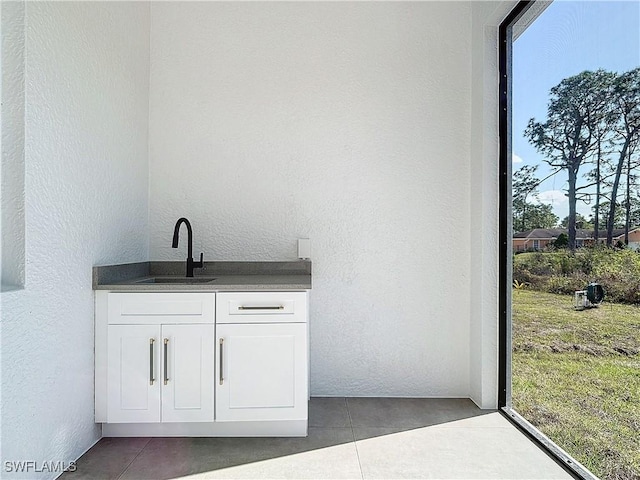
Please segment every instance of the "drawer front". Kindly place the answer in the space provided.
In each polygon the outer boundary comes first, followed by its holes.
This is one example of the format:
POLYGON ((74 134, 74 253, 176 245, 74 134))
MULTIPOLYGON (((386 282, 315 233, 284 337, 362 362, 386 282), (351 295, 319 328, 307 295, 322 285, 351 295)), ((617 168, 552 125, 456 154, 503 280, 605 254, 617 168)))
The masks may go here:
POLYGON ((108 324, 183 324, 214 323, 215 301, 215 293, 150 293, 108 293, 108 324))
POLYGON ((216 323, 222 324, 231 323, 307 323, 307 292, 223 292, 217 294, 216 311, 216 323))

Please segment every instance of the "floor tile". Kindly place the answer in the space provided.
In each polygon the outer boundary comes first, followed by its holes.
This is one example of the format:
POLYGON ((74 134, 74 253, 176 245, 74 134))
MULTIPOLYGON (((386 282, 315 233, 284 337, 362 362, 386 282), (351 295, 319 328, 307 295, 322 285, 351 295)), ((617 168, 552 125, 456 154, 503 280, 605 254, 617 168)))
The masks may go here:
POLYGON ((170 479, 198 472, 203 468, 208 468, 211 462, 209 446, 211 439, 195 438, 151 438, 149 442, 145 448, 124 472, 120 478, 125 479, 170 479))
POLYGON ((457 478, 530 479, 568 479, 572 478, 557 464, 512 426, 502 427, 487 427, 461 427, 457 428, 425 427, 392 434, 389 428, 375 428, 357 429, 356 437, 367 438, 356 443, 364 479, 411 478, 457 478))
MULTIPOLYGON (((414 428, 408 427, 354 427, 353 430, 354 437, 356 441, 394 434, 398 433, 405 432, 412 430, 414 428)), ((425 428, 423 427, 414 427, 417 428, 425 428)))
POLYGON ((287 455, 279 456, 266 460, 241 464, 236 466, 202 473, 187 478, 194 479, 358 479, 362 479, 355 442, 348 443, 287 455))
POLYGON ((353 427, 394 427, 415 428, 435 425, 480 415, 488 412, 479 409, 469 399, 435 399, 413 398, 350 398, 346 400, 353 427))
POLYGON ((105 479, 137 479, 290 478, 368 479, 389 478, 510 478, 552 479, 570 478, 563 469, 513 426, 498 412, 478 409, 471 401, 461 399, 343 398, 313 398, 310 403, 309 437, 272 438, 105 438, 79 459, 77 472, 62 475, 63 480, 105 479))
POLYGON ((76 464, 77 468, 75 472, 67 472, 58 478, 64 480, 75 480, 94 479, 98 480, 107 479, 117 479, 121 474, 144 448, 150 440, 149 438, 103 438, 81 457, 77 460, 76 464))
MULTIPOLYGON (((345 445, 353 445, 353 436, 350 428, 309 428, 309 437, 279 438, 157 438, 151 439, 147 446, 123 474, 122 479, 167 479, 195 475, 217 476, 216 471, 280 458, 280 466, 291 461, 293 469, 298 454, 345 445)), ((321 464, 325 462, 317 455, 302 455, 312 463, 316 459, 321 464)), ((346 454, 350 449, 334 449, 338 456, 346 454)), ((242 475, 247 469, 240 469, 238 475, 242 475)), ((264 465, 274 465, 273 461, 264 465)))
POLYGON ((484 410, 481 414, 474 416, 464 418, 454 419, 450 421, 437 424, 432 426, 434 428, 463 428, 472 427, 503 428, 512 427, 512 424, 501 414, 494 410, 484 410))
POLYGON ((346 400, 344 397, 311 397, 309 404, 309 427, 351 427, 346 400))

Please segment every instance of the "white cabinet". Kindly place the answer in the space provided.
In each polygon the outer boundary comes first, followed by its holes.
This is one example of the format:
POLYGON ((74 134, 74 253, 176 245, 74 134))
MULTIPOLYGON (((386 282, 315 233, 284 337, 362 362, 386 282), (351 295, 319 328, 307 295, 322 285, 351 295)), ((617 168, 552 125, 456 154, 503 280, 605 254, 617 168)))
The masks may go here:
POLYGON ((216 317, 216 360, 216 421, 239 421, 306 420, 308 395, 308 339, 306 317, 306 294, 301 292, 268 293, 264 292, 218 294, 216 317))
POLYGON ((110 325, 108 329, 107 376, 107 417, 109 422, 160 422, 160 382, 158 376, 159 368, 158 361, 160 357, 159 352, 160 326, 152 325, 110 325))
POLYGON ((183 422, 211 422, 214 418, 214 328, 213 318, 214 294, 167 294, 163 293, 141 294, 114 294, 108 297, 107 358, 107 409, 106 422, 111 423, 183 422))
POLYGON ((197 422, 214 421, 214 325, 202 324, 200 325, 162 325, 163 351, 163 359, 167 359, 163 366, 163 371, 167 378, 162 378, 162 422, 197 422))
POLYGON ((127 292, 97 291, 96 296, 95 402, 96 422, 101 423, 104 436, 303 436, 307 434, 308 403, 308 311, 307 292, 127 292))

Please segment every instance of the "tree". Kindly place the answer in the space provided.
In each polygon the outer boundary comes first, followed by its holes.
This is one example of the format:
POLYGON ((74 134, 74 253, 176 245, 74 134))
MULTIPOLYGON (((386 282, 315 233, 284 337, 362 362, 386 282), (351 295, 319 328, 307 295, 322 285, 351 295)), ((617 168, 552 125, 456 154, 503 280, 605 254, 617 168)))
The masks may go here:
POLYGON ((566 248, 568 245, 568 236, 566 233, 562 233, 560 234, 559 234, 554 243, 555 248, 566 248))
POLYGON ((531 217, 530 221, 532 226, 531 228, 553 228, 557 226, 559 221, 559 217, 553 213, 553 207, 548 204, 537 204, 534 209, 534 213, 531 217))
POLYGON ((614 96, 616 109, 619 115, 619 124, 616 129, 620 144, 618 159, 611 194, 608 214, 606 242, 608 246, 612 246, 612 241, 618 191, 620 180, 628 151, 640 135, 640 67, 619 75, 614 84, 614 96))
POLYGON ((630 202, 631 206, 629 214, 629 218, 628 223, 630 229, 633 228, 640 227, 640 198, 636 197, 632 197, 630 202))
POLYGON ((521 231, 531 230, 537 228, 553 228, 557 226, 559 218, 553 213, 553 206, 546 204, 529 204, 526 218, 524 219, 523 230, 521 231))
POLYGON ((512 188, 512 200, 513 222, 513 229, 521 231, 528 230, 527 225, 527 214, 529 207, 533 205, 527 201, 527 197, 535 192, 539 184, 539 180, 535 175, 538 165, 524 165, 513 173, 512 188))
POLYGON ((529 123, 524 133, 532 145, 546 157, 545 162, 559 171, 567 170, 569 214, 567 227, 569 240, 568 246, 572 251, 576 248, 576 219, 577 183, 580 166, 591 157, 599 146, 597 129, 606 115, 607 103, 610 98, 611 86, 615 75, 600 69, 595 72, 587 71, 563 80, 550 90, 550 100, 547 111, 547 119, 543 122, 536 122, 534 118, 530 119, 529 123))
MULTIPOLYGON (((596 187, 593 223, 594 227, 594 239, 597 245, 599 239, 600 219, 601 218, 599 206, 602 198, 602 194, 601 190, 603 182, 606 181, 606 177, 602 173, 603 161, 606 166, 606 160, 610 152, 606 141, 610 136, 617 121, 617 113, 610 101, 603 108, 602 114, 596 124, 594 132, 597 149, 595 155, 595 165, 594 169, 588 176, 592 183, 596 187)), ((610 84, 611 90, 613 90, 613 83, 610 84)))
MULTIPOLYGON (((614 208, 615 214, 611 228, 611 230, 616 229, 623 228, 625 221, 624 216, 624 212, 622 211, 620 202, 618 202, 614 208)), ((612 219, 608 216, 611 209, 610 203, 611 203, 608 199, 602 201, 599 206, 600 214, 601 217, 606 219, 605 228, 608 232, 609 223, 612 219)), ((595 218, 595 212, 594 215, 595 218)))
MULTIPOLYGON (((589 229, 593 227, 593 224, 582 215, 577 212, 575 220, 575 224, 577 229, 589 229)), ((559 226, 563 228, 567 228, 569 223, 569 217, 567 216, 560 222, 559 226)))
POLYGON ((528 199, 537 199, 537 188, 541 181, 536 177, 537 165, 525 165, 513 173, 512 194, 513 228, 517 231, 524 231, 536 228, 552 228, 557 225, 558 217, 554 214, 551 206, 530 201, 528 199))
POLYGON ((633 199, 631 187, 636 186, 637 176, 632 173, 638 166, 637 162, 634 164, 632 160, 632 156, 638 144, 637 140, 628 148, 627 155, 626 189, 624 207, 625 205, 625 239, 624 241, 625 245, 629 245, 629 232, 631 227, 632 215, 631 217, 633 199))

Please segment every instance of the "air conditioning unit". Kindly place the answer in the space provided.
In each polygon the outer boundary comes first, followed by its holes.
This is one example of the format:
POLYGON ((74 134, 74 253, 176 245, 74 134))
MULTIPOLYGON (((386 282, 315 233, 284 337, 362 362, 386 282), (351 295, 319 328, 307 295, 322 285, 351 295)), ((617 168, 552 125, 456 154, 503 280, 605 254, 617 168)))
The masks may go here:
POLYGON ((605 293, 603 288, 600 284, 592 282, 587 287, 585 290, 575 291, 574 298, 574 305, 577 310, 582 310, 586 308, 591 308, 596 307, 601 304, 604 299, 605 293))

